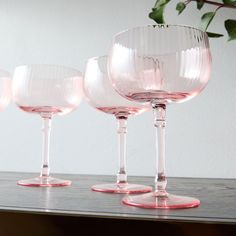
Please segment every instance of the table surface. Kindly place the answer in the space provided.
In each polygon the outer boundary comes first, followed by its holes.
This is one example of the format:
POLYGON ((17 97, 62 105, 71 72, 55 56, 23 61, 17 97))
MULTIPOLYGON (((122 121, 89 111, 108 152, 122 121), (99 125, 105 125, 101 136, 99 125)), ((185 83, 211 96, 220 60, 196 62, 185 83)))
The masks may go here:
MULTIPOLYGON (((168 191, 175 194, 184 195, 195 197, 201 199, 201 204, 199 208, 173 210, 151 209, 144 209, 125 205, 120 202, 125 195, 117 194, 100 193, 91 191, 90 187, 95 184, 115 181, 115 176, 83 175, 54 175, 58 177, 72 180, 72 185, 67 187, 23 187, 16 184, 17 180, 34 177, 35 174, 29 173, 1 172, 0 175, 0 212, 25 212, 38 214, 92 217, 120 219, 127 219, 159 221, 174 221, 214 223, 221 223, 236 224, 236 179, 214 179, 180 178, 169 178, 168 183, 168 191)), ((152 186, 153 178, 147 177, 130 177, 128 182, 146 184, 152 186)))

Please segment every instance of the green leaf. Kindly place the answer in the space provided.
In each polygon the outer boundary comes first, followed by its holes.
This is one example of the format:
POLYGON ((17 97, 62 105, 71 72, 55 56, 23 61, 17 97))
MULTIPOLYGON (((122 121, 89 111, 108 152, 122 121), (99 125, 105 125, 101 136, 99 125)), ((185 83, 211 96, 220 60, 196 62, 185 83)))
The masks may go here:
POLYGON ((161 24, 165 23, 163 14, 164 12, 164 7, 162 7, 157 9, 153 8, 152 10, 153 11, 149 13, 149 18, 153 19, 157 24, 161 24))
POLYGON ((202 8, 204 4, 204 0, 197 0, 197 9, 200 10, 202 9, 200 8, 202 8))
POLYGON ((165 23, 164 18, 164 11, 166 4, 171 0, 157 0, 155 4, 154 8, 152 8, 152 12, 149 13, 149 18, 153 19, 157 24, 161 24, 165 23))
POLYGON ((178 4, 177 2, 176 9, 177 10, 179 15, 181 14, 186 7, 186 4, 183 2, 179 2, 178 4))
POLYGON ((228 37, 229 42, 231 40, 235 40, 236 38, 236 20, 229 19, 225 21, 225 27, 228 33, 229 39, 228 37))
POLYGON ((170 0, 157 0, 154 6, 154 8, 158 8, 159 7, 167 4, 170 0))
POLYGON ((236 5, 236 0, 222 0, 224 4, 231 5, 236 5))
POLYGON ((224 36, 223 34, 215 33, 210 32, 206 32, 208 36, 209 37, 214 38, 218 38, 224 36))
POLYGON ((201 18, 201 27, 203 31, 206 31, 209 25, 213 19, 216 13, 214 12, 208 12, 204 14, 201 18))

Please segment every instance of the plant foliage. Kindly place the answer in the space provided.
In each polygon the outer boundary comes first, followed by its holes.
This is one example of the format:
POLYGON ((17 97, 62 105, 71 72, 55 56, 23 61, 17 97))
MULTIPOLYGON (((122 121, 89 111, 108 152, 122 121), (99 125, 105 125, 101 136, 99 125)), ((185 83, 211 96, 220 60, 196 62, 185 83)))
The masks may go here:
MULTIPOLYGON (((214 38, 218 38, 224 36, 223 34, 214 32, 209 32, 208 29, 209 26, 212 22, 218 11, 222 8, 227 8, 234 9, 236 12, 236 0, 221 0, 222 2, 210 0, 189 0, 185 1, 182 1, 178 2, 176 6, 176 10, 178 11, 178 14, 180 14, 186 9, 187 5, 191 2, 196 2, 196 7, 198 10, 202 10, 205 4, 215 5, 215 11, 203 13, 200 23, 200 27, 203 31, 207 32, 208 36, 214 38)), ((149 18, 150 18, 156 22, 157 24, 161 24, 165 23, 164 16, 165 6, 172 0, 157 0, 152 10, 149 14, 149 18)), ((228 41, 232 40, 236 40, 236 19, 227 19, 224 23, 224 25, 228 35, 228 41)))

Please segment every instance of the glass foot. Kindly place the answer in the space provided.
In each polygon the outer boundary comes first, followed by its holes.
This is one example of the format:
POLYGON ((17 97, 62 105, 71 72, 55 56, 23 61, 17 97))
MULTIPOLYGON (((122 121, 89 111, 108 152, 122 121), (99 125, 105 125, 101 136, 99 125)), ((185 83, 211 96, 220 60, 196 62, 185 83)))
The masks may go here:
POLYGON ((125 194, 130 193, 128 194, 145 193, 150 192, 152 191, 152 187, 143 185, 133 184, 126 183, 124 184, 119 184, 116 183, 112 184, 104 184, 96 185, 92 186, 92 190, 95 191, 109 193, 116 193, 125 194))
POLYGON ((148 208, 169 209, 173 209, 190 208, 197 207, 200 205, 200 201, 197 199, 190 197, 180 196, 168 194, 167 196, 157 196, 157 194, 153 192, 149 193, 143 194, 142 195, 130 196, 123 198, 122 202, 125 204, 138 207, 144 208, 148 208))
POLYGON ((48 176, 50 177, 38 177, 30 179, 22 180, 18 181, 17 184, 22 186, 37 187, 58 187, 67 186, 71 185, 71 181, 67 180, 63 180, 55 178, 48 176))

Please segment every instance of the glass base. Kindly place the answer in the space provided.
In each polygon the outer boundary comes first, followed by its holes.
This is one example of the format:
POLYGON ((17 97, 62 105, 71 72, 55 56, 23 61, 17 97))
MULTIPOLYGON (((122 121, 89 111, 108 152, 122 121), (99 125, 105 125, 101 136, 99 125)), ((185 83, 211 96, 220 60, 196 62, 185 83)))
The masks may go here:
POLYGON ((67 180, 63 180, 55 178, 48 176, 50 177, 38 177, 30 179, 22 180, 18 181, 17 184, 22 186, 37 187, 58 187, 67 186, 71 185, 71 181, 67 180))
POLYGON ((103 184, 91 186, 93 191, 109 193, 131 194, 145 193, 150 192, 152 191, 152 187, 143 185, 133 184, 126 183, 124 184, 119 184, 115 183, 111 184, 103 184))
POLYGON ((190 197, 180 196, 168 194, 167 196, 157 196, 157 194, 153 192, 149 193, 143 194, 142 195, 130 196, 123 198, 122 202, 125 204, 138 207, 144 208, 165 209, 178 209, 198 207, 200 205, 200 201, 197 199, 190 197))

